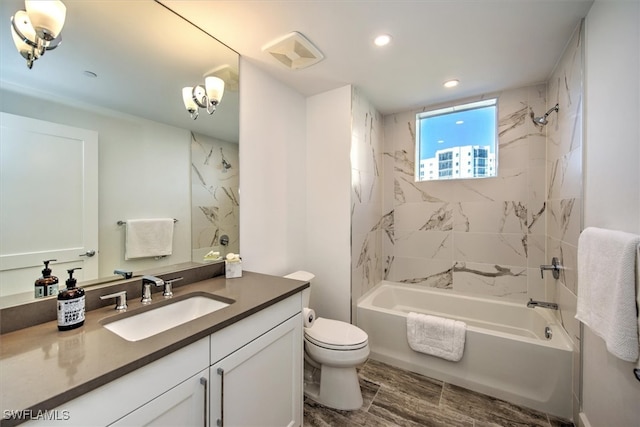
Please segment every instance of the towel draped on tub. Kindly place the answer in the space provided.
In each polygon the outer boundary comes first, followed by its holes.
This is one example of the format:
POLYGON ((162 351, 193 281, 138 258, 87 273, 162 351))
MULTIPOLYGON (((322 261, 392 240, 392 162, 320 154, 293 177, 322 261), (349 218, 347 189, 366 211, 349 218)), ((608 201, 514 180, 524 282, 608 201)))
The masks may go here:
POLYGON ((410 312, 407 316, 407 337, 410 348, 415 351, 420 352, 456 362, 462 358, 464 349, 466 334, 466 325, 464 322, 440 317, 410 312))

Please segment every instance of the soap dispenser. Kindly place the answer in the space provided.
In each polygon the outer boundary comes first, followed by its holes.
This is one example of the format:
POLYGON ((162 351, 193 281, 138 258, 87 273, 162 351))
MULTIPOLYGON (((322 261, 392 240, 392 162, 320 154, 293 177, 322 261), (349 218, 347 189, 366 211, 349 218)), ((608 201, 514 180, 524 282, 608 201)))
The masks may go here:
POLYGON ((58 283, 59 281, 57 277, 50 274, 52 270, 48 268, 49 263, 53 261, 58 261, 55 259, 43 260, 45 267, 42 271, 42 277, 38 278, 35 282, 35 298, 40 298, 48 296, 56 295, 58 291, 58 283))
POLYGON ((78 267, 67 270, 69 277, 66 281, 66 289, 61 290, 58 294, 57 300, 57 307, 58 329, 62 331, 78 328, 84 324, 85 316, 85 291, 81 288, 76 287, 77 280, 73 276, 74 271, 81 268, 78 267))

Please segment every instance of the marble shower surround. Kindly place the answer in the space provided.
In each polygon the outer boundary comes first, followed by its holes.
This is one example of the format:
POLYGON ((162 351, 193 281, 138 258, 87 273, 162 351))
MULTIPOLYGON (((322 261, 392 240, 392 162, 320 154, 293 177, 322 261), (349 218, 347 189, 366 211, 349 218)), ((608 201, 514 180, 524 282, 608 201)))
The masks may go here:
POLYGON ((382 243, 388 234, 387 220, 382 211, 382 186, 383 140, 382 117, 361 93, 357 88, 352 88, 352 118, 351 179, 352 183, 351 196, 351 220, 352 228, 351 235, 352 247, 351 290, 352 320, 355 320, 357 299, 382 280, 382 270, 383 262, 382 243))
POLYGON ((231 252, 237 253, 239 249, 239 149, 237 144, 215 139, 199 134, 192 134, 191 147, 192 173, 191 179, 192 185, 192 245, 195 261, 210 250, 220 251, 222 255, 231 252), (228 235, 230 242, 228 246, 221 246, 219 238, 223 235, 228 235), (224 169, 222 161, 223 159, 232 166, 228 169, 224 169))
POLYGON ((414 182, 415 136, 415 114, 438 106, 385 116, 383 166, 384 186, 383 213, 384 221, 383 257, 384 279, 455 290, 462 292, 524 301, 529 297, 540 298, 544 297, 544 282, 540 279, 539 265, 545 263, 545 215, 546 207, 545 170, 545 131, 535 126, 531 118, 546 110, 546 85, 538 85, 459 101, 468 102, 498 96, 499 122, 498 178, 421 182, 414 182))
POLYGON ((549 257, 556 256, 564 267, 558 282, 548 279, 546 283, 546 296, 551 300, 558 302, 566 313, 561 319, 565 328, 570 334, 576 346, 579 341, 579 323, 574 317, 576 311, 578 286, 577 273, 577 245, 582 226, 582 153, 583 127, 582 118, 584 43, 584 24, 582 23, 574 33, 548 84, 548 93, 549 105, 560 104, 560 110, 547 127, 547 207, 547 249, 549 257))

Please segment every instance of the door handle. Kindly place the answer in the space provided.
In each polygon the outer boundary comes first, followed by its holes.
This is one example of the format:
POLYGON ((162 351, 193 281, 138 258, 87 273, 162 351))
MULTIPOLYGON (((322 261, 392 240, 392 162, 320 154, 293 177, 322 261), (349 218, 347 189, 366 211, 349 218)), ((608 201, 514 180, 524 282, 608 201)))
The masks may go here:
POLYGON ((208 427, 207 408, 208 401, 207 396, 208 386, 208 382, 207 378, 201 376, 200 380, 200 384, 203 385, 204 389, 204 403, 203 408, 204 406, 204 427, 208 427))
POLYGON ((83 254, 78 255, 80 256, 93 257, 96 253, 96 251, 94 250, 88 250, 90 251, 87 251, 83 254))

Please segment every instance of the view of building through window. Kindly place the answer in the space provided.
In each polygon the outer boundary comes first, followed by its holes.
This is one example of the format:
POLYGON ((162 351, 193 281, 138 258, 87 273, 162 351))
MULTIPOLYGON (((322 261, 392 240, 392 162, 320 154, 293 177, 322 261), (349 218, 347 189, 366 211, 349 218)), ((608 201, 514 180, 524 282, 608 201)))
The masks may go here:
POLYGON ((422 181, 448 179, 493 177, 497 175, 497 99, 482 101, 425 112, 417 114, 416 151, 416 181, 422 181))

